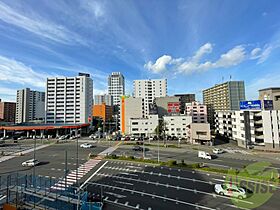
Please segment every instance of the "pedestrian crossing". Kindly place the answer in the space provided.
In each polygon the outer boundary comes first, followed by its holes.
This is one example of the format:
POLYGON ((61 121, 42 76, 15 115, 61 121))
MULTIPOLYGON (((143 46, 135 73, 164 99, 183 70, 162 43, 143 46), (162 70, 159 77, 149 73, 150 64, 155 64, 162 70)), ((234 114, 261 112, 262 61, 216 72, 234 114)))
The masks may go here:
POLYGON ((95 159, 91 159, 89 160, 85 163, 79 166, 79 168, 75 170, 73 170, 64 178, 51 187, 51 189, 58 190, 64 190, 68 187, 74 184, 84 176, 98 164, 101 160, 102 159, 96 158, 95 159))

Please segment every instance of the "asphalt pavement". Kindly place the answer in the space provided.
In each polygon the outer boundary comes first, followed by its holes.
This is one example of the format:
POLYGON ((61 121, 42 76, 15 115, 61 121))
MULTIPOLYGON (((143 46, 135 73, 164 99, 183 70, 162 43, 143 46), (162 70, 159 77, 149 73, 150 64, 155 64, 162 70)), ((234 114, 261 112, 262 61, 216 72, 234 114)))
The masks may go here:
MULTIPOLYGON (((232 198, 215 194, 214 191, 214 184, 223 184, 225 180, 224 176, 201 172, 164 167, 147 164, 141 164, 122 161, 105 161, 95 175, 87 184, 86 189, 92 193, 103 197, 106 205, 105 209, 109 210, 125 208, 130 209, 155 210, 161 209, 164 210, 175 209, 179 210, 192 209, 206 209, 210 210, 227 209, 240 209, 230 201, 232 198)), ((279 188, 267 203, 256 209, 278 209, 278 204, 279 188)), ((238 202, 253 206, 255 202, 235 199, 238 202)))

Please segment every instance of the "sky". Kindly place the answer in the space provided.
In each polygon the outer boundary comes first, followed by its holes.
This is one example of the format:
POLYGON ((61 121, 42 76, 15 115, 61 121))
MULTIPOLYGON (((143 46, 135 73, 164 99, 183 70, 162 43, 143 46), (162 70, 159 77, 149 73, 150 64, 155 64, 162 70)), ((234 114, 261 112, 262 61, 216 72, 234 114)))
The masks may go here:
POLYGON ((94 83, 94 94, 107 93, 107 78, 110 73, 115 71, 122 72, 126 80, 126 93, 131 95, 133 88, 133 79, 147 79, 168 78, 168 96, 177 93, 196 93, 198 101, 202 99, 202 90, 229 80, 245 80, 246 99, 257 99, 259 89, 263 88, 280 86, 280 0, 229 0, 225 1, 217 0, 111 0, 60 0, 56 1, 42 0, 0 0, 0 98, 5 101, 16 101, 16 90, 28 87, 35 90, 45 91, 46 77, 65 76, 75 76, 80 72, 90 73, 94 83))

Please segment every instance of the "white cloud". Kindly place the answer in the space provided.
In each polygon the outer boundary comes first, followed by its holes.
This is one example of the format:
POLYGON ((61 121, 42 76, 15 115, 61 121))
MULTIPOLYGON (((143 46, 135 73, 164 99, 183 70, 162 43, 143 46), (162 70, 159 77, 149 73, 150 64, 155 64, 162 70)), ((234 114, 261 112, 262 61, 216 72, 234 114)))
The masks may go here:
POLYGON ((212 53, 213 49, 213 45, 210 43, 206 43, 197 50, 192 57, 184 58, 173 58, 169 55, 164 55, 158 58, 155 63, 149 61, 143 66, 147 69, 155 73, 159 73, 167 70, 168 69, 175 71, 175 73, 190 73, 197 72, 206 71, 217 68, 227 68, 238 65, 246 60, 251 59, 258 59, 258 63, 262 63, 267 59, 274 48, 266 44, 263 49, 259 48, 255 48, 248 54, 246 49, 244 45, 238 45, 234 47, 225 53, 221 54, 219 58, 215 61, 208 60, 202 61, 203 56, 207 55, 212 53))
POLYGON ((86 45, 85 41, 78 35, 70 31, 66 28, 64 26, 58 25, 55 24, 44 19, 41 18, 43 17, 32 15, 34 16, 28 16, 20 11, 14 9, 3 3, 0 3, 0 20, 26 30, 40 36, 40 37, 65 44, 73 45, 73 44, 77 43, 86 45))
POLYGON ((43 72, 35 72, 32 68, 27 66, 23 63, 15 60, 0 56, 0 81, 4 81, 10 83, 17 83, 21 85, 30 86, 41 88, 45 87, 46 78, 52 75, 49 75, 43 72))
POLYGON ((172 58, 172 57, 168 55, 164 55, 160 57, 159 57, 154 64, 150 61, 146 64, 145 65, 144 67, 156 73, 162 72, 162 71, 166 70, 166 66, 169 64, 171 64, 172 58))

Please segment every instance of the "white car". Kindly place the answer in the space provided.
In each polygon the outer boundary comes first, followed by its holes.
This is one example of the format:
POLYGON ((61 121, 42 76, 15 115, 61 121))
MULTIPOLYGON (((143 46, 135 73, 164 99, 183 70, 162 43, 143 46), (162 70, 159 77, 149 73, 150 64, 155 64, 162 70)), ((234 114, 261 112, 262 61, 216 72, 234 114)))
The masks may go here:
POLYGON ((94 145, 87 143, 83 143, 85 144, 81 144, 80 147, 83 148, 92 148, 93 146, 94 145))
POLYGON ((242 188, 232 184, 215 184, 214 189, 216 193, 223 196, 223 195, 240 199, 245 199, 247 196, 245 189, 242 188))
POLYGON ((22 166, 27 167, 33 167, 41 163, 39 161, 35 159, 30 159, 32 160, 28 160, 22 163, 22 166))
POLYGON ((212 158, 212 156, 208 153, 204 151, 198 151, 198 156, 199 158, 211 160, 212 158))
POLYGON ((59 140, 65 140, 67 138, 65 137, 67 136, 63 135, 59 137, 59 140))
POLYGON ((215 148, 213 150, 214 155, 215 154, 220 154, 224 153, 224 150, 223 149, 215 148))

